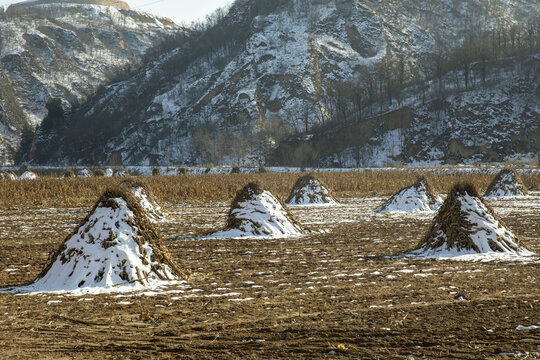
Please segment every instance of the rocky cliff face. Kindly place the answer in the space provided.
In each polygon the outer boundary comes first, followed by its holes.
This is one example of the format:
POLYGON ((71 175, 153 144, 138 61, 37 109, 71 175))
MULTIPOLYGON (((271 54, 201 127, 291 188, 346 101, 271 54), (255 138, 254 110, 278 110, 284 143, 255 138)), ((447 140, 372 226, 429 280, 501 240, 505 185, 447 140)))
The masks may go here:
POLYGON ((282 142, 270 157, 270 165, 318 167, 347 167, 392 166, 400 164, 428 165, 443 164, 469 164, 477 162, 503 162, 517 160, 535 159, 540 150, 540 99, 538 95, 540 88, 537 81, 515 79, 496 84, 497 88, 483 89, 473 89, 423 103, 419 101, 413 105, 334 129, 303 137, 294 137, 282 142))
MULTIPOLYGON (((336 119, 373 117, 408 106, 411 110, 411 143, 401 143, 390 157, 405 162, 425 160, 442 162, 459 157, 447 154, 449 143, 442 144, 429 156, 430 143, 416 138, 427 128, 443 141, 445 131, 455 133, 453 138, 464 146, 480 146, 476 140, 465 140, 477 133, 482 123, 475 115, 491 109, 489 94, 476 106, 459 96, 450 97, 448 91, 463 87, 466 92, 492 84, 514 81, 515 72, 509 75, 500 70, 496 77, 486 79, 485 71, 472 65, 466 76, 458 72, 443 74, 439 62, 447 50, 458 46, 477 28, 496 28, 502 21, 507 26, 534 21, 540 13, 540 5, 534 0, 479 0, 418 2, 413 0, 393 0, 279 1, 272 9, 255 0, 236 1, 218 25, 228 30, 233 24, 242 29, 241 36, 215 44, 201 56, 190 60, 187 66, 171 67, 169 62, 155 62, 131 79, 108 87, 77 111, 71 119, 73 126, 59 135, 59 147, 53 146, 44 133, 39 140, 35 161, 41 163, 107 163, 113 154, 128 164, 264 162, 284 137, 302 133, 309 138, 314 136, 313 131, 332 123, 336 119), (450 120, 442 129, 432 130, 434 115, 441 122, 441 109, 428 108, 431 101, 449 103, 445 113, 450 120), (91 131, 100 135, 75 144, 69 140, 74 134, 91 131), (108 122, 112 132, 95 125, 110 113, 117 114, 108 122), (474 118, 475 126, 469 125, 468 118, 474 118), (471 105, 476 109, 471 112, 466 109, 471 105), (392 71, 393 80, 385 75, 392 71), (137 103, 128 100, 137 97, 137 103)), ((502 124, 507 111, 525 114, 523 124, 519 115, 514 117, 526 134, 533 127, 538 115, 537 75, 528 73, 525 77, 528 106, 508 105, 506 110, 487 114, 485 120, 502 124)), ((382 127, 362 144, 353 144, 355 148, 369 145, 374 154, 365 158, 364 165, 374 165, 382 162, 376 150, 388 148, 387 139, 394 138, 396 130, 382 127)), ((510 135, 509 127, 490 132, 496 139, 483 139, 491 143, 510 135)), ((350 150, 345 148, 325 157, 324 162, 335 163, 335 158, 350 150)), ((519 97, 498 89, 499 100, 519 97)), ((539 60, 535 57, 528 57, 533 64, 539 60)), ((525 147, 519 150, 527 152, 533 148, 525 147)), ((186 49, 193 52, 193 44, 186 49)))
POLYGON ((7 12, 0 16, 0 166, 13 163, 13 155, 19 143, 24 124, 37 126, 46 114, 45 102, 54 97, 62 98, 66 110, 71 104, 82 103, 101 86, 109 82, 121 73, 135 70, 147 49, 180 29, 170 20, 130 10, 126 3, 119 1, 99 1, 64 2, 44 1, 27 2, 8 8, 7 12), (95 5, 104 4, 113 6, 95 5))

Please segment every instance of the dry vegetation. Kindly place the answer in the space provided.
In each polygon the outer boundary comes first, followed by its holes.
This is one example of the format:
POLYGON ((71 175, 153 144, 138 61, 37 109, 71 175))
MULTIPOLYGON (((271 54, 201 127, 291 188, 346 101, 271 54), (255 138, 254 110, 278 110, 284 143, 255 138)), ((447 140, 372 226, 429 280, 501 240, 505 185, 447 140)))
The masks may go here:
MULTIPOLYGON (((414 248, 429 228, 433 214, 398 216, 376 214, 371 211, 384 199, 377 197, 343 199, 340 207, 297 207, 290 210, 314 232, 301 238, 261 240, 212 240, 195 238, 208 230, 220 228, 226 221, 229 203, 210 202, 169 204, 171 220, 157 225, 174 260, 188 276, 185 291, 145 296, 91 295, 76 297, 51 294, 35 296, 0 295, 0 359, 292 359, 481 359, 540 358, 540 335, 538 330, 517 330, 517 326, 540 325, 540 297, 537 291, 540 263, 482 263, 391 257, 397 253, 414 248)), ((55 250, 88 211, 80 208, 0 210, 0 286, 28 283, 36 277, 47 262, 49 252, 55 250)), ((539 253, 540 214, 534 207, 540 199, 540 193, 518 201, 490 200, 507 225, 535 252, 539 253)), ((187 183, 200 179, 206 187, 210 179, 243 183, 247 177, 185 177, 187 183)), ((287 175, 285 188, 294 182, 295 175, 287 175)), ((153 186, 167 178, 148 179, 153 186)), ((79 179, 80 184, 93 184, 79 179)))
MULTIPOLYGON (((142 178, 159 200, 176 203, 183 202, 231 201, 238 190, 251 181, 260 181, 272 192, 282 198, 286 198, 294 183, 301 174, 277 173, 258 174, 185 175, 173 176, 158 176, 142 178)), ((99 177, 86 179, 76 178, 61 179, 51 178, 41 178, 30 181, 0 181, 0 209, 9 209, 55 207, 72 207, 91 206, 107 188, 118 185, 124 178, 109 178, 99 177)), ((400 189, 413 183, 419 174, 413 174, 401 171, 367 171, 365 172, 330 173, 323 172, 316 174, 335 196, 355 197, 366 196, 388 196, 400 189)), ((457 182, 467 181, 474 184, 482 193, 494 176, 486 174, 449 174, 437 175, 424 174, 435 191, 445 193, 457 182)), ((539 190, 539 175, 522 176, 524 184, 530 190, 539 190)))

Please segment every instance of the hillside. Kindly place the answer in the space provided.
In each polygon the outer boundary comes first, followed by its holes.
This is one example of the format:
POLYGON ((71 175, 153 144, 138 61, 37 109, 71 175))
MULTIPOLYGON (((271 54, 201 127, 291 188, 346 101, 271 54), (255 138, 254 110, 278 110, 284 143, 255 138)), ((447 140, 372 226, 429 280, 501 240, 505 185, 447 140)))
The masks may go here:
POLYGON ((0 166, 13 163, 15 153, 20 143, 23 129, 38 126, 47 113, 45 103, 53 97, 61 98, 67 111, 73 104, 82 103, 101 86, 129 71, 134 71, 139 65, 146 51, 180 29, 170 20, 131 10, 127 4, 121 1, 86 1, 58 2, 43 0, 12 5, 4 12, 0 13, 0 166))
MULTIPOLYGON (((540 14, 540 5, 534 0, 467 0, 450 3, 442 0, 421 3, 411 0, 325 1, 283 0, 272 3, 254 0, 241 0, 234 3, 229 12, 216 14, 206 28, 195 33, 191 41, 152 63, 130 79, 113 84, 73 111, 67 125, 48 131, 38 131, 32 161, 45 164, 170 164, 202 164, 284 162, 280 147, 302 137, 308 140, 332 135, 349 126, 367 121, 374 123, 372 136, 336 148, 314 159, 305 160, 302 154, 290 164, 306 163, 351 165, 361 163, 367 166, 383 163, 497 161, 538 152, 539 77, 540 27, 536 20, 540 14), (407 131, 399 132, 376 119, 398 109, 410 109, 407 131), (505 145, 503 140, 518 135, 520 146, 505 145), (500 153, 495 156, 486 155, 488 148, 500 153), (503 125, 509 115, 513 126, 503 125), (363 160, 353 156, 359 150, 363 160)), ((293 147, 285 151, 305 152, 307 146, 300 144, 300 149, 293 147)), ((332 139, 333 144, 344 142, 339 136, 332 139)))
MULTIPOLYGON (((464 164, 534 159, 540 151, 540 88, 538 77, 526 79, 515 76, 507 79, 494 82, 489 86, 459 91, 424 103, 418 99, 408 106, 373 117, 368 117, 352 124, 334 124, 324 127, 309 135, 289 138, 281 142, 275 151, 268 158, 269 165, 320 167, 348 167, 389 166, 403 164, 425 165, 446 164, 464 164)), ((540 58, 530 58, 530 62, 536 63, 537 75, 540 70, 540 58)))

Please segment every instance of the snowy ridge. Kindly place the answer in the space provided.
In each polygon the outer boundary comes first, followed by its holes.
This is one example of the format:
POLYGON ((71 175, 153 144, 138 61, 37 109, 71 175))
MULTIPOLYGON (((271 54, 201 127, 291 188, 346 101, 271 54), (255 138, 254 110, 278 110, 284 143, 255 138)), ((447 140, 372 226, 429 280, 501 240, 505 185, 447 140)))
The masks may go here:
POLYGON ((236 207, 232 209, 229 215, 229 223, 231 219, 235 219, 235 226, 216 232, 208 236, 208 238, 276 238, 300 236, 305 233, 300 226, 295 220, 291 218, 287 211, 276 197, 268 191, 264 191, 260 194, 252 193, 249 199, 238 203, 236 207))
POLYGON ((99 203, 94 211, 72 236, 66 240, 56 258, 46 272, 31 285, 15 290, 23 292, 49 292, 68 291, 76 293, 95 293, 132 291, 156 287, 179 279, 169 265, 159 261, 161 254, 156 253, 156 245, 144 238, 143 229, 137 224, 135 215, 123 198, 112 198, 107 200, 108 204, 99 203))
POLYGON ((421 179, 411 186, 403 189, 398 192, 385 202, 373 211, 382 213, 391 212, 414 212, 437 211, 442 204, 442 199, 438 196, 433 195, 429 189, 425 179, 421 179))

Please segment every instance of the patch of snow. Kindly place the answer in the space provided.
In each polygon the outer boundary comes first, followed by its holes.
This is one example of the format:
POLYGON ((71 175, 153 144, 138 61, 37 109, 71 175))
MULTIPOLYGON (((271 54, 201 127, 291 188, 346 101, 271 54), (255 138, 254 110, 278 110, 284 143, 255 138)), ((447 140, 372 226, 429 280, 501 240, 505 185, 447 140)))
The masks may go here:
POLYGON ((523 186, 517 177, 516 178, 517 174, 513 171, 503 171, 498 174, 491 184, 489 186, 484 196, 486 198, 491 198, 514 197, 525 196, 525 190, 523 186))
POLYGON ((87 169, 83 169, 78 172, 77 177, 82 178, 88 178, 92 177, 92 176, 91 172, 87 169))
POLYGON ((121 187, 128 188, 130 191, 139 202, 141 206, 145 211, 149 219, 153 222, 157 222, 166 220, 167 214, 162 211, 161 207, 153 197, 149 195, 143 186, 138 186, 127 181, 120 185, 121 187))
POLYGON ((516 330, 521 331, 533 330, 537 330, 540 329, 540 325, 536 325, 526 326, 520 325, 516 327, 516 330))

